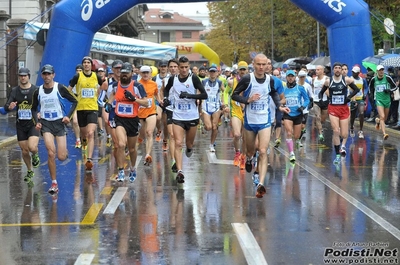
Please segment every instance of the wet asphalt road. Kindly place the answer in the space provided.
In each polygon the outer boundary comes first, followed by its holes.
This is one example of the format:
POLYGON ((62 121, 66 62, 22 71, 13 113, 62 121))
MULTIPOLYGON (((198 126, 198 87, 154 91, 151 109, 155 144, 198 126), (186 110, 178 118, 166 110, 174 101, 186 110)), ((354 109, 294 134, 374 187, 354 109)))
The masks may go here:
MULTIPOLYGON (((198 132, 193 156, 189 159, 183 154, 186 182, 182 185, 175 184, 175 174, 171 172, 169 155, 161 150, 161 143, 155 142, 152 166, 143 166, 144 144, 139 146, 138 179, 133 183, 117 183, 113 179, 115 165, 103 138, 96 139, 95 166, 92 174, 85 174, 81 150, 74 148, 74 138, 72 132, 68 135, 69 160, 56 162, 60 191, 57 199, 47 193, 50 183, 46 160, 47 154, 42 140, 39 145, 41 164, 35 171, 34 187, 30 188, 22 181, 27 169, 22 163, 21 153, 16 143, 2 147, 0 153, 0 264, 233 264, 328 264, 330 258, 344 258, 347 263, 366 264, 380 264, 381 259, 393 259, 392 264, 399 264, 399 254, 395 250, 400 247, 400 188, 398 178, 400 166, 400 135, 391 130, 389 140, 383 142, 381 134, 369 125, 364 130, 366 137, 363 141, 356 137, 348 140, 347 146, 348 154, 339 167, 333 165, 334 154, 331 149, 331 132, 327 131, 325 141, 319 143, 309 121, 303 148, 296 151, 297 162, 293 166, 288 160, 285 144, 277 149, 271 148, 266 184, 267 192, 263 199, 257 199, 250 174, 231 165, 234 155, 229 126, 221 125, 216 143, 216 155, 208 153, 209 135, 198 132)), ((13 121, 3 118, 0 123, 0 130, 3 136, 15 135, 13 121)))

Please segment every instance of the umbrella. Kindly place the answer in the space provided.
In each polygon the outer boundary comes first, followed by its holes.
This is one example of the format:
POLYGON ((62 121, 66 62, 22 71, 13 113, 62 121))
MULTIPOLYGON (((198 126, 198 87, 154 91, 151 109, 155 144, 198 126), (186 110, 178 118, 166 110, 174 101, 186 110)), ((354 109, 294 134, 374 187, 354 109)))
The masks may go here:
POLYGON ((97 71, 97 69, 101 68, 106 69, 106 67, 107 67, 105 63, 97 59, 93 59, 92 62, 93 62, 92 67, 92 71, 97 71))
POLYGON ((315 66, 319 65, 326 66, 330 66, 330 56, 324 56, 322 57, 318 57, 313 60, 309 63, 309 65, 313 65, 315 66))
POLYGON ((312 58, 308 57, 298 57, 294 59, 293 62, 299 64, 307 64, 311 62, 312 60, 312 58))
POLYGON ((396 56, 398 57, 392 57, 385 60, 381 63, 383 66, 394 67, 400 67, 400 56, 396 56))
POLYGON ((392 58, 399 57, 399 55, 397 54, 378 54, 380 55, 376 55, 368 57, 362 60, 362 64, 365 68, 369 68, 374 71, 376 71, 376 66, 382 63, 387 59, 392 58))

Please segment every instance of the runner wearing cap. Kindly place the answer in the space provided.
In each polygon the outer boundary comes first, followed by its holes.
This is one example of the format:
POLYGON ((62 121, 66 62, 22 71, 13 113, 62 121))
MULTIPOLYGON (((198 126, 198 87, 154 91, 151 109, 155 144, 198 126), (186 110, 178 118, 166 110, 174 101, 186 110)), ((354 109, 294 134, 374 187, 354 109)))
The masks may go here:
POLYGON ((358 116, 360 129, 359 128, 358 136, 360 139, 364 139, 363 128, 364 119, 365 103, 366 96, 368 93, 368 85, 365 79, 360 77, 360 67, 355 65, 352 69, 352 76, 354 80, 355 85, 360 89, 358 93, 352 99, 350 103, 350 136, 353 137, 355 136, 354 129, 354 123, 357 116, 358 116))
POLYGON ((391 102, 391 92, 395 91, 398 87, 391 77, 384 73, 384 67, 381 65, 377 65, 377 75, 373 77, 370 81, 369 86, 370 91, 374 94, 376 104, 379 118, 378 116, 375 120, 376 124, 375 128, 378 130, 381 128, 383 135, 383 139, 385 140, 390 136, 386 132, 386 126, 385 122, 388 116, 390 108, 391 102))
MULTIPOLYGON (((101 87, 99 86, 98 90, 98 94, 99 96, 102 90, 101 88, 103 88, 103 91, 106 91, 108 87, 107 77, 106 76, 105 69, 101 67, 97 69, 98 76, 99 74, 103 81, 103 85, 101 87)), ((104 135, 103 116, 103 107, 99 105, 98 112, 98 136, 102 136, 104 135)))
MULTIPOLYGON (((114 83, 115 88, 109 99, 109 102, 115 102, 115 127, 116 139, 115 146, 118 146, 116 156, 118 170, 117 181, 123 182, 125 178, 124 163, 125 165, 125 148, 128 147, 130 160, 131 164, 130 168, 129 179, 132 183, 136 179, 137 175, 136 168, 137 151, 136 149, 137 137, 139 133, 140 122, 138 116, 139 106, 147 107, 149 102, 148 101, 145 89, 139 82, 132 80, 133 68, 130 63, 123 63, 120 72, 120 81, 114 83)), ((105 106, 106 111, 109 111, 112 107, 110 103, 106 103, 105 106)))
MULTIPOLYGON (((75 144, 75 148, 81 148, 80 129, 79 127, 77 114, 75 109, 75 111, 72 118, 72 126, 73 130, 76 140, 75 144)), ((78 64, 75 69, 76 74, 77 74, 83 71, 83 67, 82 64, 78 64)), ((74 86, 72 90, 72 91, 77 98, 76 87, 76 86, 74 86)))
POLYGON ((152 163, 151 153, 153 146, 153 134, 156 127, 157 117, 157 113, 155 100, 158 96, 158 90, 157 83, 151 79, 151 68, 145 65, 140 68, 140 75, 141 77, 139 82, 144 88, 146 92, 148 101, 148 105, 139 107, 138 114, 139 119, 141 124, 140 133, 141 135, 145 134, 146 140, 146 153, 145 160, 144 164, 148 166, 152 163))
MULTIPOLYGON (((97 102, 98 96, 97 92, 98 86, 103 86, 103 80, 101 76, 92 71, 93 62, 91 57, 86 56, 82 59, 83 71, 74 75, 74 77, 70 80, 68 89, 71 91, 75 85, 78 97, 77 115, 82 139, 82 149, 86 151, 87 149, 87 159, 85 165, 86 170, 90 171, 93 166, 92 158, 94 147, 94 136, 97 127, 98 109, 99 107, 97 102)), ((106 90, 107 83, 104 83, 104 90, 106 90)))
POLYGON ((164 97, 169 98, 170 92, 173 99, 173 114, 172 119, 173 125, 173 130, 175 141, 175 156, 178 173, 176 179, 178 183, 184 183, 184 175, 182 169, 183 164, 182 159, 182 150, 184 137, 186 144, 186 156, 191 157, 193 153, 193 145, 197 130, 197 126, 199 122, 199 113, 197 105, 197 100, 207 99, 207 94, 199 78, 195 75, 189 73, 189 59, 184 56, 179 58, 179 74, 170 77, 164 91, 164 97))
POLYGON ((303 113, 301 127, 301 132, 300 136, 296 141, 297 146, 299 147, 303 147, 301 140, 303 136, 306 132, 306 127, 308 116, 309 111, 312 107, 312 101, 314 96, 313 91, 311 86, 306 80, 307 76, 308 76, 306 71, 301 70, 298 75, 298 79, 297 84, 304 87, 306 91, 310 101, 307 107, 303 109, 303 113))
POLYGON ((41 74, 44 84, 40 86, 35 94, 32 108, 40 110, 38 116, 34 117, 36 121, 36 128, 41 131, 48 154, 48 159, 47 159, 50 176, 52 180, 52 184, 48 191, 52 195, 56 196, 59 190, 56 175, 56 163, 55 159, 57 154, 58 160, 63 161, 68 158, 68 154, 66 136, 66 124, 68 124, 76 108, 78 103, 75 97, 64 85, 60 84, 54 80, 55 73, 53 65, 45 64, 41 70, 41 74))
POLYGON ((313 109, 315 117, 315 122, 318 132, 318 137, 319 141, 324 141, 323 127, 322 126, 325 122, 328 115, 328 98, 326 94, 323 94, 323 96, 320 100, 319 96, 318 96, 325 82, 325 81, 329 79, 324 72, 325 67, 321 65, 316 65, 316 77, 313 79, 312 84, 314 96, 313 101, 313 109))
POLYGON ((222 82, 218 77, 218 72, 217 67, 213 65, 208 69, 209 77, 204 79, 202 82, 208 96, 206 100, 203 100, 202 105, 202 117, 204 125, 206 131, 211 131, 211 136, 209 148, 209 152, 215 152, 214 144, 218 133, 218 126, 219 120, 221 116, 221 110, 223 106, 221 103, 221 93, 223 90, 223 86, 222 82))
POLYGON ((331 80, 327 79, 318 95, 319 99, 322 99, 324 92, 329 89, 329 94, 328 101, 329 99, 328 111, 332 129, 333 131, 333 139, 332 139, 336 155, 334 162, 337 166, 340 162, 340 156, 346 156, 346 144, 348 136, 349 117, 350 115, 348 104, 355 95, 359 92, 359 88, 356 86, 352 77, 343 76, 342 71, 341 64, 337 62, 333 64, 333 75, 331 80), (351 92, 347 91, 350 86, 351 92))
POLYGON ((13 88, 3 109, 8 112, 13 110, 17 110, 16 119, 17 140, 22 152, 22 157, 27 169, 27 173, 24 177, 24 181, 27 182, 29 187, 33 187, 33 179, 34 174, 32 167, 37 168, 40 164, 40 159, 38 153, 39 132, 35 128, 36 124, 34 119, 37 115, 37 111, 32 106, 34 99, 34 95, 37 91, 38 88, 34 85, 30 83, 30 70, 27 68, 20 68, 18 72, 19 80, 19 85, 13 88))

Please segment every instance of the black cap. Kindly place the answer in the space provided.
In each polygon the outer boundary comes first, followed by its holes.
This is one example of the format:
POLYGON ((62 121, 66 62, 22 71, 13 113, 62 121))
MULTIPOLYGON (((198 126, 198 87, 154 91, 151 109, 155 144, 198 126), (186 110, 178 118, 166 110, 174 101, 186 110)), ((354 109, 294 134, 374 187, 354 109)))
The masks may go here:
POLYGON ((30 70, 27 68, 20 68, 18 72, 18 75, 23 76, 30 75, 30 70))
POLYGON ((168 65, 168 61, 164 60, 161 60, 158 65, 159 67, 166 66, 168 65))
POLYGON ((82 62, 83 65, 83 62, 87 60, 90 61, 90 62, 93 66, 93 61, 91 57, 88 56, 84 56, 86 57, 83 57, 82 62))
POLYGON ((341 68, 342 64, 340 62, 336 62, 334 63, 332 68, 335 68, 336 66, 340 66, 341 68))
POLYGON ((121 73, 132 73, 133 69, 132 65, 129 63, 123 63, 121 69, 121 73))
POLYGON ((201 66, 199 69, 199 71, 203 70, 207 70, 205 66, 201 66))
POLYGON ((83 68, 82 64, 78 64, 75 69, 76 70, 80 69, 83 70, 83 68))
POLYGON ((53 74, 54 72, 54 67, 52 65, 48 64, 47 64, 43 66, 41 70, 42 75, 44 73, 48 73, 53 74))
POLYGON ((122 67, 123 62, 121 60, 117 59, 118 60, 114 60, 112 64, 112 68, 117 68, 122 67))

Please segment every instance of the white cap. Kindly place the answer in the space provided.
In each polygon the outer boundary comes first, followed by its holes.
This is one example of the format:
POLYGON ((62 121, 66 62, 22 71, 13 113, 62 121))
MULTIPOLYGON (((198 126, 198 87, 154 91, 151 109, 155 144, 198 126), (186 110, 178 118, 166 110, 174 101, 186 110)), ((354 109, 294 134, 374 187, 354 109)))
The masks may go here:
POLYGON ((352 72, 356 73, 360 73, 360 67, 356 66, 355 65, 352 69, 352 72))
POLYGON ((140 68, 140 72, 152 72, 151 68, 150 67, 150 66, 145 65, 140 68))
POLYGON ((104 72, 104 68, 100 67, 100 69, 99 67, 97 71, 99 72, 102 71, 104 72))
POLYGON ((384 66, 382 65, 378 65, 377 67, 377 71, 382 70, 380 69, 384 69, 384 66))
POLYGON ((298 74, 299 78, 301 76, 307 76, 307 73, 305 71, 301 70, 301 72, 300 70, 298 74))
POLYGON ((231 71, 231 68, 230 67, 226 67, 225 70, 226 71, 231 71))

